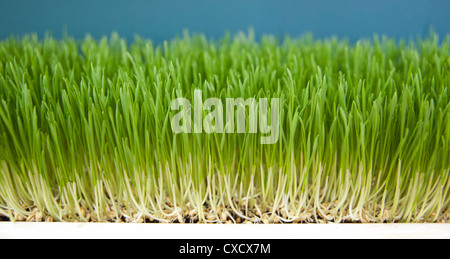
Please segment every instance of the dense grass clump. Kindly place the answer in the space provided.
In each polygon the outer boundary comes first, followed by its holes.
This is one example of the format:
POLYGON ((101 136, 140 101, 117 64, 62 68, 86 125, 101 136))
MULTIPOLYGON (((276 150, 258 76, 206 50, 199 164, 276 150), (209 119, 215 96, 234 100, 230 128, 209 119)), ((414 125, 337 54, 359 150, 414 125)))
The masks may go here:
POLYGON ((256 42, 251 33, 225 37, 219 40, 208 40, 202 35, 186 35, 160 45, 138 38, 130 45, 116 35, 98 41, 88 37, 80 42, 68 37, 60 40, 50 37, 40 40, 34 35, 4 40, 0 44, 0 215, 17 221, 146 222, 381 222, 446 222, 450 215, 450 67, 449 38, 439 41, 435 35, 409 42, 377 37, 353 44, 339 39, 316 40, 311 36, 281 41, 269 35, 256 42), (260 145, 260 134, 173 133, 170 121, 175 112, 170 109, 173 99, 183 96, 192 101, 195 88, 202 90, 203 98, 280 98, 280 136, 277 144, 260 145))

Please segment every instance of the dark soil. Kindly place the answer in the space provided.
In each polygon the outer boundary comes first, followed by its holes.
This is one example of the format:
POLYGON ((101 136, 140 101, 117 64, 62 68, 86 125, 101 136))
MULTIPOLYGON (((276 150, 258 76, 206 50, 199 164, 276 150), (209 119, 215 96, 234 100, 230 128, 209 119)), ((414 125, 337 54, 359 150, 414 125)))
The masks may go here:
POLYGON ((10 221, 8 217, 1 215, 0 216, 0 222, 9 221, 10 221))

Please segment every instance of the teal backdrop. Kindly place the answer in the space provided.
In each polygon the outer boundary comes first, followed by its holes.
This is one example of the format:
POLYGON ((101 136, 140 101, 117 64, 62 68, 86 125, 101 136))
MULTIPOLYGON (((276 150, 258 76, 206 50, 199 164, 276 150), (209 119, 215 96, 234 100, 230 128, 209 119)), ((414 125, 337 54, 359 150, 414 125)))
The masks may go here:
POLYGON ((398 38, 410 39, 428 34, 431 27, 442 36, 450 33, 450 0, 379 0, 375 1, 355 0, 228 0, 224 1, 214 0, 173 0, 155 1, 133 0, 80 0, 76 1, 58 0, 0 0, 0 39, 5 39, 12 35, 21 35, 34 32, 42 36, 48 31, 52 31, 53 36, 61 37, 65 27, 69 34, 77 38, 82 38, 88 33, 97 38, 115 31, 131 41, 136 34, 159 42, 181 34, 184 28, 194 32, 201 32, 212 38, 221 37, 226 30, 234 33, 238 31, 245 31, 250 27, 254 27, 257 37, 269 33, 278 36, 288 35, 295 36, 308 32, 313 32, 315 36, 320 38, 333 36, 346 37, 353 41, 361 38, 370 37, 376 33, 398 38))

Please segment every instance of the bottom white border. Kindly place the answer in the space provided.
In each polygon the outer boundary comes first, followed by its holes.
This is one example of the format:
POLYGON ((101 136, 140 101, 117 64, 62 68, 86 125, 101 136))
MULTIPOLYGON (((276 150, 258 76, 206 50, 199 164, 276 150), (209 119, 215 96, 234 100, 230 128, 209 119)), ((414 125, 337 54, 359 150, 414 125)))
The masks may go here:
POLYGON ((0 223, 0 239, 83 239, 90 238, 99 239, 139 239, 143 238, 150 239, 405 239, 450 239, 450 224, 321 224, 314 224, 308 225, 304 224, 250 225, 241 224, 237 225, 202 224, 119 224, 97 223, 11 223, 0 223))

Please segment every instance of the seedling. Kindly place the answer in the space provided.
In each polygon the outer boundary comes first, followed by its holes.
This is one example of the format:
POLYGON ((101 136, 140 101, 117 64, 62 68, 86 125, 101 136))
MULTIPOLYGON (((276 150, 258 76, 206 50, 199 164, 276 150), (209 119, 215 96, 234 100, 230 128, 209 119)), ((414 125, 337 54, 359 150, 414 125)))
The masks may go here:
MULTIPOLYGON (((436 35, 410 42, 377 37, 352 43, 337 39, 315 40, 310 34, 297 39, 266 36, 256 43, 251 35, 240 34, 210 42, 202 35, 186 35, 157 46, 151 41, 138 38, 130 45, 116 35, 98 40, 88 37, 80 42, 68 37, 60 40, 50 37, 40 40, 34 35, 4 40, 0 45, 0 219, 16 221, 99 222, 182 222, 247 223, 358 222, 448 222, 450 215, 450 74, 449 37, 439 41, 436 35), (264 144, 260 138, 271 134, 251 128, 252 113, 248 106, 235 106, 234 122, 214 116, 214 130, 173 131, 173 120, 180 110, 170 108, 177 98, 194 100, 197 89, 204 99, 215 98, 225 105, 229 99, 279 100, 279 107, 267 105, 265 123, 279 127, 277 140, 264 144), (245 114, 245 128, 237 125, 239 114, 245 114)), ((177 125, 195 125, 195 118, 188 116, 177 125)), ((200 109, 204 120, 214 110, 200 109)))

